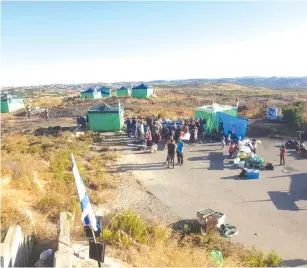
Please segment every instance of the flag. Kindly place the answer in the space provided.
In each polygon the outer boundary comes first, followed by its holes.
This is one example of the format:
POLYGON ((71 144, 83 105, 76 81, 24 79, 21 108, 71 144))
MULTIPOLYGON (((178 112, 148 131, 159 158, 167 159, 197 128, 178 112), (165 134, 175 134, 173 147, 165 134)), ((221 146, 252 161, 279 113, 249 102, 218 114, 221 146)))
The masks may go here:
POLYGON ((81 219, 84 224, 84 225, 93 227, 94 232, 98 230, 98 226, 96 220, 96 218, 92 209, 92 207, 87 192, 79 172, 76 165, 73 154, 71 154, 72 167, 73 175, 74 173, 75 183, 77 188, 78 194, 80 200, 82 215, 81 219))

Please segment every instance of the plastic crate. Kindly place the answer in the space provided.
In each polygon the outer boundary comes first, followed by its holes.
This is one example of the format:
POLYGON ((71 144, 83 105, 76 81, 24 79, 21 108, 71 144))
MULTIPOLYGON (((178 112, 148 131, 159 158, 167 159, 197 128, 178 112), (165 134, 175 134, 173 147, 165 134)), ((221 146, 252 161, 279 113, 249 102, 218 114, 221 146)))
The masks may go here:
POLYGON ((245 175, 245 179, 259 179, 260 175, 260 174, 259 170, 249 170, 245 175))

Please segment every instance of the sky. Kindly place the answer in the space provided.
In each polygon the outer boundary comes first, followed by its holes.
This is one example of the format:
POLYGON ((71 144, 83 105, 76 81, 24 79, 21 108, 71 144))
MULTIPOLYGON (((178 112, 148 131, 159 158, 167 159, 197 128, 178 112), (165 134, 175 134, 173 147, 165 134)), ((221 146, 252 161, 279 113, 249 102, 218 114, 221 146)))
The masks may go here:
POLYGON ((164 80, 198 78, 212 78, 254 76, 307 76, 307 2, 279 1, 202 2, 148 2, 85 2, 61 1, 53 2, 1 1, 1 86, 27 86, 44 84, 134 81, 164 80))

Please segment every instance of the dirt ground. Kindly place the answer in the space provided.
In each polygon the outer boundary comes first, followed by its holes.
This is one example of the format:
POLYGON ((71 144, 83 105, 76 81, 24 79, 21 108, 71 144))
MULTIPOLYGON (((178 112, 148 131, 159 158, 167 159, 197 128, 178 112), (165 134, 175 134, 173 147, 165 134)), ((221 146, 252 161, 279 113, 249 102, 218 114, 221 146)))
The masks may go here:
POLYGON ((139 183, 145 188, 141 195, 133 188, 127 187, 125 191, 127 206, 132 206, 136 203, 145 205, 147 196, 142 202, 141 196, 150 195, 152 202, 163 203, 165 207, 158 210, 161 218, 166 218, 165 211, 183 219, 194 219, 197 211, 208 207, 226 214, 226 222, 237 226, 239 230, 239 235, 231 240, 240 242, 249 247, 254 246, 265 251, 275 250, 288 264, 293 263, 297 265, 307 260, 306 250, 307 246, 307 159, 298 158, 294 151, 287 151, 286 167, 279 166, 279 152, 280 140, 263 139, 257 153, 266 160, 277 165, 274 171, 262 171, 260 180, 239 180, 237 176, 240 170, 227 160, 227 149, 222 150, 219 144, 211 143, 192 145, 185 148, 185 161, 184 166, 175 166, 175 170, 166 168, 165 161, 166 153, 163 145, 159 146, 158 152, 154 154, 147 152, 138 152, 127 150, 124 158, 113 168, 123 174, 133 174, 139 183))

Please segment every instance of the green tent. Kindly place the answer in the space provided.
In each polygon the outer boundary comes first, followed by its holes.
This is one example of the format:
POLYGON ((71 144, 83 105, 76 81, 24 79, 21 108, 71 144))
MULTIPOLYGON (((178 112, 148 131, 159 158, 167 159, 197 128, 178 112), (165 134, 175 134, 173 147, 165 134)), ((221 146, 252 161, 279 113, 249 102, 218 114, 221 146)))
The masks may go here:
POLYGON ((218 112, 222 112, 222 113, 234 116, 237 116, 237 106, 221 105, 215 103, 212 105, 204 106, 196 108, 195 111, 195 118, 200 118, 201 114, 206 121, 206 124, 204 124, 204 129, 207 133, 211 133, 218 129, 219 120, 218 119, 218 112))
POLYGON ((150 97, 154 92, 153 93, 153 88, 149 86, 147 86, 143 84, 140 85, 132 88, 132 97, 135 98, 145 99, 150 97))
POLYGON ((111 88, 109 88, 104 86, 100 88, 97 90, 101 92, 101 97, 103 98, 107 98, 112 96, 112 92, 111 88))
POLYGON ((127 97, 131 95, 130 89, 123 86, 122 87, 117 89, 117 96, 120 97, 127 97))
POLYGON ((1 96, 1 113, 5 113, 14 112, 20 109, 24 108, 24 100, 21 98, 16 97, 8 94, 5 94, 1 96))
POLYGON ((90 88, 85 91, 81 92, 81 93, 80 97, 86 99, 97 99, 101 98, 101 92, 93 89, 91 88, 90 88))
POLYGON ((123 127, 124 123, 124 111, 123 107, 112 107, 107 105, 104 105, 100 106, 95 106, 88 110, 87 115, 89 127, 90 130, 97 131, 105 131, 103 132, 112 131, 117 131, 121 129, 123 127))

